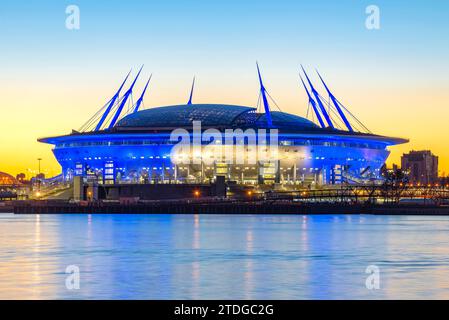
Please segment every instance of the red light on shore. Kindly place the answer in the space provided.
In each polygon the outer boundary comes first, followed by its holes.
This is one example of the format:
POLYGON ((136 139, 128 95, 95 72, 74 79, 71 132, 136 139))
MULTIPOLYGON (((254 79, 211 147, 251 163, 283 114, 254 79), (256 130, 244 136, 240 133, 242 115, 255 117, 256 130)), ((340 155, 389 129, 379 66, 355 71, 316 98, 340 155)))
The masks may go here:
POLYGON ((197 190, 194 191, 194 196, 197 197, 201 196, 200 195, 200 192, 197 190))
POLYGON ((252 196, 252 191, 247 191, 247 195, 250 196, 252 196))

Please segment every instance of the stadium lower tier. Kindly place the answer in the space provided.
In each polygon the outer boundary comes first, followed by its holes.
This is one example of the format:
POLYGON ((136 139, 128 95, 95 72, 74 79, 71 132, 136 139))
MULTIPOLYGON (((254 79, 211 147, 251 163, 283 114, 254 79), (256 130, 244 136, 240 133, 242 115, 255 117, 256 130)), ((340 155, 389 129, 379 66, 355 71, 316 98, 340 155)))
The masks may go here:
POLYGON ((207 151, 207 145, 200 146, 199 152, 193 148, 183 154, 173 152, 174 142, 170 142, 168 135, 142 134, 81 134, 52 138, 49 142, 55 145, 53 152, 61 166, 64 180, 72 180, 74 176, 83 176, 88 179, 95 180, 102 184, 127 183, 206 183, 213 182, 217 176, 225 176, 226 180, 242 184, 271 184, 276 183, 287 184, 310 185, 338 184, 344 182, 365 182, 380 179, 380 169, 389 155, 387 148, 390 142, 381 136, 317 135, 311 138, 292 134, 279 136, 277 153, 268 160, 259 161, 252 154, 258 150, 258 145, 233 145, 222 153, 207 151), (244 161, 236 162, 237 157, 243 157, 244 161))

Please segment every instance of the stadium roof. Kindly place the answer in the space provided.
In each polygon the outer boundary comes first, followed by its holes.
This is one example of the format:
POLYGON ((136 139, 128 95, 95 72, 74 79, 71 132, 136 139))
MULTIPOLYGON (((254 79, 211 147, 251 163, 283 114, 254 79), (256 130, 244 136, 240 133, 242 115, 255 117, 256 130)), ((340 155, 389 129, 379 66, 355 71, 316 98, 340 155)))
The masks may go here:
POLYGON ((237 117, 242 114, 254 110, 254 108, 239 106, 234 106, 215 104, 192 104, 190 105, 178 105, 152 108, 128 115, 118 122, 117 127, 176 127, 191 126, 193 121, 201 121, 203 126, 218 126, 225 125, 230 126, 237 117))
MULTIPOLYGON (((271 116, 274 129, 275 128, 303 129, 313 129, 317 128, 320 129, 316 124, 309 120, 305 118, 295 115, 283 112, 277 111, 271 111, 271 116)), ((266 123, 266 114, 264 113, 258 118, 258 122, 262 123, 266 123)))
MULTIPOLYGON (((267 123, 265 114, 257 114, 255 108, 234 105, 212 104, 191 104, 189 105, 180 105, 152 108, 130 114, 119 121, 116 126, 120 128, 142 127, 183 127, 192 126, 192 121, 201 121, 202 127, 232 127, 236 126, 241 127, 265 127, 267 123)), ((292 114, 276 111, 271 113, 273 125, 277 128, 289 128, 302 129, 319 128, 314 123, 304 118, 292 114)))
MULTIPOLYGON (((80 132, 74 131, 69 135, 41 138, 37 140, 46 143, 56 144, 65 141, 75 140, 104 139, 105 134, 109 139, 113 136, 117 138, 129 138, 129 134, 136 138, 142 138, 149 134, 162 134, 177 128, 192 129, 192 121, 201 121, 201 128, 208 128, 226 129, 239 128, 243 129, 250 128, 269 128, 265 113, 258 113, 256 108, 235 105, 213 104, 192 104, 188 105, 176 105, 151 108, 129 114, 117 122, 113 128, 103 130, 87 132, 80 132)), ((341 138, 373 140, 385 143, 389 145, 407 142, 408 140, 399 138, 380 136, 369 133, 353 132, 326 127, 322 128, 306 118, 279 111, 271 111, 272 128, 278 129, 280 134, 292 134, 306 138, 312 137, 322 139, 341 138)))

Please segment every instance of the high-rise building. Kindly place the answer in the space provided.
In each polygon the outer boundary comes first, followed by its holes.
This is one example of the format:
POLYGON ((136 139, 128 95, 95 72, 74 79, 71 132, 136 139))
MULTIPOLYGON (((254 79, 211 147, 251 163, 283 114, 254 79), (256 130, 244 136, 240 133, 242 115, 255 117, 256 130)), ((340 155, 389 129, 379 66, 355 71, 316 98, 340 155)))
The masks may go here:
POLYGON ((401 163, 402 169, 409 172, 409 181, 412 183, 429 184, 433 184, 438 182, 438 157, 434 155, 428 149, 423 151, 411 151, 407 154, 403 154, 401 158, 401 163))

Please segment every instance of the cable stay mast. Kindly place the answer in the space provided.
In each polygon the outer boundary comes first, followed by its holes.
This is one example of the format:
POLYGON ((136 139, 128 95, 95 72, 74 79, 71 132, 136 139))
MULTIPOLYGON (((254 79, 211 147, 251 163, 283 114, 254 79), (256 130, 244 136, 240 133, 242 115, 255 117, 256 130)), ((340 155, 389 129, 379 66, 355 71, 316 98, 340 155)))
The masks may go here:
POLYGON ((311 88, 311 90, 320 108, 321 112, 323 115, 327 123, 330 128, 334 129, 334 126, 322 102, 318 93, 315 89, 302 65, 301 66, 301 67, 306 78, 311 88))
POLYGON ((108 106, 94 130, 95 131, 96 131, 100 130, 103 124, 106 119, 119 95, 131 72, 131 69, 128 74, 118 90, 114 96, 112 97, 108 106))
POLYGON ((333 94, 331 92, 326 84, 318 71, 316 70, 317 73, 324 86, 328 93, 328 94, 334 105, 345 125, 350 132, 352 132, 354 131, 350 123, 346 117, 339 104, 337 100, 333 94))
POLYGON ((260 94, 261 94, 264 107, 265 114, 268 127, 272 127, 273 126, 272 119, 270 111, 270 109, 266 93, 266 90, 263 84, 263 83, 259 67, 257 61, 256 64, 257 68, 260 87, 260 94))
POLYGON ((314 112, 322 128, 325 128, 325 125, 319 112, 317 108, 315 100, 312 98, 306 85, 304 82, 302 77, 301 74, 299 74, 300 78, 306 92, 309 99, 309 105, 311 105, 314 112))
POLYGON ((140 106, 142 102, 146 91, 152 77, 152 74, 151 74, 146 84, 140 97, 137 102, 133 111, 133 113, 139 112, 138 111, 140 106))
POLYGON ((193 78, 190 94, 189 99, 187 103, 187 105, 191 105, 192 103, 193 94, 195 82, 195 75, 193 78))
POLYGON ((139 71, 132 84, 129 89, 128 89, 124 95, 122 100, 116 112, 109 125, 108 129, 109 129, 113 128, 117 121, 121 113, 121 112, 129 97, 132 93, 133 88, 142 70, 143 66, 142 66, 139 71))

